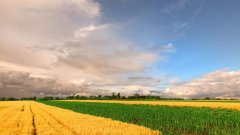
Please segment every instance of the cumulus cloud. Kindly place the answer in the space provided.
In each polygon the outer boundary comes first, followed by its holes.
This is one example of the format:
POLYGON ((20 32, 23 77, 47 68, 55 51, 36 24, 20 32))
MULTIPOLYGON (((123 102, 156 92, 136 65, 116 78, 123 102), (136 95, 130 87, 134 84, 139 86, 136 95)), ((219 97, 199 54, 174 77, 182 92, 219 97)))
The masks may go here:
POLYGON ((45 1, 25 0, 20 3, 15 0, 0 0, 0 92, 0 96, 15 96, 19 97, 24 96, 64 95, 80 93, 84 95, 108 94, 116 90, 121 90, 128 94, 134 92, 140 88, 149 89, 159 84, 159 78, 145 77, 144 73, 147 66, 151 66, 155 61, 162 59, 161 52, 172 52, 174 47, 171 43, 164 46, 158 46, 158 49, 147 49, 140 48, 129 38, 120 33, 120 29, 124 29, 117 24, 99 23, 102 15, 101 10, 101 6, 98 2, 91 0, 57 0, 45 1), (135 76, 141 76, 138 80, 135 76))
POLYGON ((9 71, 7 72, 1 72, 0 75, 0 92, 1 90, 0 96, 13 96, 17 97, 30 96, 44 96, 49 95, 54 96, 58 95, 65 96, 75 94, 79 92, 79 91, 84 92, 91 94, 95 94, 88 91, 87 84, 83 82, 80 84, 76 85, 76 82, 73 83, 69 82, 65 82, 58 80, 55 78, 49 78, 37 76, 33 76, 28 73, 24 72, 16 71, 9 71))
POLYGON ((85 38, 89 35, 88 34, 96 30, 104 28, 108 25, 107 24, 98 26, 96 26, 92 24, 91 25, 84 27, 80 28, 76 31, 75 32, 74 34, 75 38, 79 39, 81 38, 85 38))
POLYGON ((189 3, 191 1, 187 0, 176 0, 178 1, 174 3, 163 9, 162 11, 166 13, 171 13, 171 12, 185 8, 189 3))
POLYGON ((109 75, 121 73, 132 72, 142 71, 144 68, 144 63, 142 62, 147 62, 151 63, 156 59, 156 55, 149 52, 143 51, 137 51, 137 49, 133 47, 132 43, 124 42, 119 36, 116 40, 116 36, 109 30, 112 29, 108 27, 104 29, 95 30, 94 32, 88 33, 88 36, 83 39, 81 38, 74 41, 68 42, 58 50, 58 57, 59 61, 85 71, 86 72, 92 73, 100 75, 109 75), (111 33, 108 35, 98 35, 102 33, 111 33))
POLYGON ((202 76, 200 78, 187 82, 185 82, 176 86, 171 87, 165 90, 162 94, 165 96, 170 97, 191 98, 202 98, 206 97, 219 98, 239 98, 240 96, 240 72, 239 70, 235 71, 223 70, 217 70, 219 71, 212 72, 202 76))
POLYGON ((152 87, 157 85, 160 84, 161 80, 162 79, 148 76, 147 77, 145 76, 131 76, 129 77, 128 78, 128 82, 126 83, 133 84, 139 84, 137 85, 145 84, 145 86, 152 86, 152 87))
POLYGON ((22 85, 29 76, 29 73, 19 72, 9 72, 5 73, 0 73, 0 78, 2 85, 22 85))
POLYGON ((98 3, 91 0, 72 0, 68 1, 62 0, 41 1, 29 0, 25 0, 20 3, 15 0, 0 0, 0 14, 1 18, 0 29, 0 41, 2 40, 15 42, 15 44, 22 44, 23 47, 35 45, 48 46, 54 44, 60 44, 68 39, 72 37, 72 34, 77 28, 86 24, 94 22, 101 15, 100 12, 101 7, 98 3))

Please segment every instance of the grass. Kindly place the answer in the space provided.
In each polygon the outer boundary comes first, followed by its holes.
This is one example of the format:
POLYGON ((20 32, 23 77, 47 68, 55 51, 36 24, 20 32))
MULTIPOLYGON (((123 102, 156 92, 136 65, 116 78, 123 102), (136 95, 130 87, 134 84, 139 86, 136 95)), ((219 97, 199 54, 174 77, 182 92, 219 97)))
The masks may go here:
POLYGON ((227 135, 240 134, 240 112, 235 110, 215 109, 207 108, 185 107, 179 107, 159 106, 137 105, 116 104, 106 103, 74 102, 52 101, 42 101, 42 103, 63 108, 72 110, 76 112, 109 118, 121 121, 135 124, 144 126, 156 130, 160 130, 164 134, 206 134, 227 135))
MULTIPOLYGON (((221 102, 225 103, 223 102, 228 103, 240 103, 240 100, 235 99, 233 100, 212 100, 214 99, 208 100, 198 100, 200 99, 196 100, 188 99, 183 100, 181 99, 182 100, 170 99, 163 99, 159 100, 153 99, 128 99, 114 100, 110 99, 108 100, 104 100, 107 101, 148 101, 163 102, 221 102)), ((105 99, 66 99, 69 100, 78 100, 82 101, 89 100, 101 101, 105 99)))

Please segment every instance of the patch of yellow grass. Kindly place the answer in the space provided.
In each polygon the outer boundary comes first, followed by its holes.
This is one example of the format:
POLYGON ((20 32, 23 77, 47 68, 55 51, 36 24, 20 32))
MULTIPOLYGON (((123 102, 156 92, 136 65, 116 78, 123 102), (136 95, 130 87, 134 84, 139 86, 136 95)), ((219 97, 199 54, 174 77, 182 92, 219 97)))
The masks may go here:
POLYGON ((136 104, 153 105, 159 105, 176 106, 182 106, 199 107, 203 107, 218 108, 229 109, 240 110, 240 103, 224 102, 197 102, 191 101, 193 102, 174 101, 127 101, 109 100, 63 100, 61 101, 78 102, 90 102, 107 103, 112 103, 129 104, 136 104))
POLYGON ((0 107, 2 107, 2 109, 0 111, 0 134, 5 135, 20 135, 18 134, 25 135, 32 135, 33 133, 32 121, 32 117, 31 113, 29 109, 29 105, 31 105, 27 102, 0 102, 0 107))
POLYGON ((31 135, 35 134, 40 135, 156 135, 161 133, 158 131, 154 131, 150 129, 145 127, 127 123, 116 121, 110 119, 99 117, 78 113, 68 110, 46 105, 40 103, 29 101, 17 101, 13 102, 0 102, 0 108, 4 106, 8 106, 0 110, 0 134, 9 135, 16 135, 18 134, 31 135))

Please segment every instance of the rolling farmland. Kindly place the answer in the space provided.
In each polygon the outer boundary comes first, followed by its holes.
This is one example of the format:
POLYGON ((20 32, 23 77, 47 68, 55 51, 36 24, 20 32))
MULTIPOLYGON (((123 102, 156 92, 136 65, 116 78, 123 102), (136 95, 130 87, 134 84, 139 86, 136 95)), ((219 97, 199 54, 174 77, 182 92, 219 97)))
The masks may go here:
POLYGON ((67 101, 71 102, 75 101, 76 102, 90 102, 107 103, 111 103, 128 104, 135 104, 152 105, 158 105, 175 106, 180 106, 185 107, 183 106, 198 107, 203 107, 216 108, 229 109, 240 110, 240 102, 238 101, 210 101, 205 100, 201 101, 173 101, 169 100, 157 101, 126 101, 108 100, 64 100, 62 101, 67 101))
POLYGON ((83 114, 77 113, 67 110, 31 101, 5 101, 0 103, 0 128, 1 134, 6 135, 56 135, 54 134, 63 135, 98 135, 113 134, 119 135, 124 134, 135 135, 133 134, 140 135, 156 135, 161 133, 158 131, 154 131, 144 127, 112 120, 110 119, 83 114))
MULTIPOLYGON (((119 104, 119 101, 109 101, 108 103, 103 103, 106 101, 100 101, 100 103, 95 103, 99 101, 83 102, 85 101, 77 102, 52 101, 42 102, 49 105, 69 109, 77 112, 99 116, 121 121, 135 124, 143 126, 148 127, 154 130, 160 130, 164 134, 240 134, 240 114, 238 110, 235 110, 222 109, 228 106, 224 103, 214 103, 210 104, 207 102, 196 104, 193 102, 192 106, 196 105, 198 107, 188 107, 186 106, 192 103, 187 101, 184 105, 180 103, 181 106, 176 106, 179 102, 169 102, 163 101, 167 104, 175 105, 173 106, 148 105, 144 105, 146 101, 138 101, 139 104, 132 104, 137 101, 120 101, 126 104, 119 104), (212 107, 209 105, 216 105, 212 108, 202 107, 203 103, 205 106, 212 107), (222 108, 218 108, 223 104, 222 108), (114 104, 109 102, 115 102, 114 104)), ((229 103, 229 107, 236 107, 238 108, 237 104, 229 103)), ((152 102, 147 102, 148 104, 152 102)))
POLYGON ((0 131, 0 135, 240 135, 240 4, 240 0, 0 0, 0 131))
POLYGON ((98 135, 156 135, 162 134, 167 135, 177 134, 192 135, 230 134, 240 134, 240 120, 239 103, 225 102, 197 102, 163 101, 114 101, 81 100, 72 101, 41 101, 37 102, 33 101, 6 101, 0 102, 0 130, 2 135, 16 135, 20 134, 29 135, 98 135))

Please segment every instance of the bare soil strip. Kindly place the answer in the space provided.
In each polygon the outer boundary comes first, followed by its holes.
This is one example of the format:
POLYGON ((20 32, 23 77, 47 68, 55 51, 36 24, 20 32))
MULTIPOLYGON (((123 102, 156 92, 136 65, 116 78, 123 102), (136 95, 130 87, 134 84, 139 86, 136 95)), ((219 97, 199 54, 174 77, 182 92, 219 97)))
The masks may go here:
POLYGON ((32 105, 30 103, 30 110, 32 117, 32 121, 33 133, 31 134, 36 135, 37 135, 36 131, 35 120, 35 116, 32 110, 32 105))

